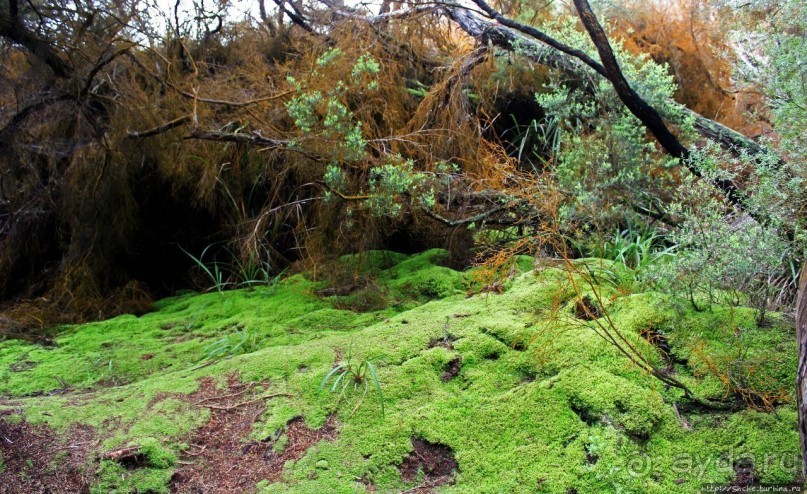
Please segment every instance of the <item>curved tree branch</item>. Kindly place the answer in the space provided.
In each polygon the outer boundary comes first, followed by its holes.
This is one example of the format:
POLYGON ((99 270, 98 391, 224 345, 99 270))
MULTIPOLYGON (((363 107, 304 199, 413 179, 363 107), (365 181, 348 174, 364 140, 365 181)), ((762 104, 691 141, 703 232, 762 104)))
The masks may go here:
MULTIPOLYGON (((479 7, 505 28, 483 23, 469 12, 461 21, 453 18, 458 11, 448 11, 449 16, 462 26, 476 24, 473 29, 481 34, 484 30, 486 36, 496 45, 506 49, 515 49, 515 40, 525 40, 528 46, 537 44, 517 35, 513 30, 534 38, 568 56, 581 61, 602 77, 608 78, 605 67, 600 63, 581 51, 573 48, 558 41, 535 28, 504 17, 482 0, 473 0, 479 7)), ((693 120, 695 129, 701 136, 716 142, 724 148, 736 153, 743 151, 758 159, 770 152, 739 132, 703 116, 679 104, 680 109, 693 120)), ((572 77, 579 78, 582 70, 565 57, 565 62, 559 60, 560 57, 545 57, 551 67, 560 69, 572 77)), ((473 36, 479 36, 468 32, 473 36)))
MULTIPOLYGON (((696 176, 702 177, 701 171, 690 158, 690 153, 669 130, 658 112, 638 95, 631 87, 620 70, 603 30, 585 1, 581 16, 595 43, 606 65, 601 65, 587 57, 579 60, 612 83, 620 98, 629 110, 640 119, 668 153, 675 157, 696 176)), ((534 61, 558 69, 579 79, 585 71, 568 57, 576 57, 573 50, 558 42, 553 43, 548 50, 535 41, 519 34, 511 28, 485 22, 465 8, 445 6, 446 14, 471 36, 483 43, 489 43, 509 51, 518 51, 534 61)), ((706 137, 718 137, 717 142, 735 150, 745 149, 753 154, 753 147, 748 145, 749 139, 738 139, 739 134, 691 111, 704 123, 694 125, 696 129, 707 131, 706 137)), ((732 181, 718 178, 710 182, 721 191, 729 202, 738 209, 746 212, 760 223, 768 223, 771 219, 763 212, 751 212, 746 209, 747 196, 732 181)), ((518 24, 518 31, 529 33, 535 29, 518 24)), ((473 0, 479 4, 486 5, 480 0, 473 0)), ((514 20, 507 23, 514 24, 514 20)))
POLYGON ((58 78, 69 78, 73 73, 73 69, 58 53, 50 43, 37 37, 26 28, 20 19, 18 0, 8 0, 8 10, 0 10, 0 35, 13 43, 20 45, 47 65, 58 78))

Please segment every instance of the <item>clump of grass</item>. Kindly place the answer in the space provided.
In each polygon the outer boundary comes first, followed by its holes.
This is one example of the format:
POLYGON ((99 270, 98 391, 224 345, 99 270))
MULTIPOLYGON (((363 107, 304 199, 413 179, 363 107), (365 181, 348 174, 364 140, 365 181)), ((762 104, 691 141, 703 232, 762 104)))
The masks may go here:
POLYGON ((604 282, 609 282, 624 292, 630 293, 635 292, 639 288, 646 288, 641 283, 645 278, 651 267, 675 255, 676 245, 667 245, 663 236, 652 230, 637 231, 629 229, 616 230, 612 238, 603 241, 594 247, 587 250, 587 255, 603 259, 614 261, 615 265, 611 267, 599 266, 599 275, 586 266, 588 276, 597 284, 604 282))
POLYGON ((606 241, 594 248, 592 254, 597 257, 612 260, 637 272, 641 272, 655 262, 672 254, 676 246, 661 247, 663 238, 657 232, 650 230, 636 232, 629 229, 619 231, 618 229, 612 239, 606 241))
POLYGON ((209 290, 214 290, 220 293, 227 289, 250 288, 258 285, 275 286, 281 279, 286 270, 274 274, 270 263, 259 259, 255 256, 251 256, 247 261, 241 261, 226 249, 224 251, 234 260, 230 265, 216 261, 208 262, 203 259, 213 244, 206 246, 198 258, 186 250, 181 249, 196 265, 211 283, 209 290))

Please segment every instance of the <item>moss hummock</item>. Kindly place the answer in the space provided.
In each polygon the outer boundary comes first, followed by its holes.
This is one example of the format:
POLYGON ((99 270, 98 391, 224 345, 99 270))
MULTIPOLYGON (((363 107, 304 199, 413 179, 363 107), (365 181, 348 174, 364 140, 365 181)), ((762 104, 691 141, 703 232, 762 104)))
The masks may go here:
MULTIPOLYGON (((77 423, 93 427, 100 439, 96 453, 132 444, 140 445, 146 460, 133 469, 111 461, 89 460, 97 492, 167 492, 169 480, 193 433, 210 418, 210 409, 186 399, 206 376, 214 378, 225 394, 228 376, 237 375, 242 383, 267 383, 266 393, 288 393, 269 400, 244 442, 279 437, 276 448, 283 449, 282 427, 299 416, 314 430, 336 412, 338 432, 334 440, 315 443, 299 460, 287 462, 280 480, 255 486, 262 492, 317 493, 406 491, 423 480, 404 481, 398 467, 412 450, 413 436, 452 449, 458 468, 452 481, 434 489, 438 492, 659 493, 699 492, 704 483, 731 484, 738 462, 750 460, 761 483, 791 482, 797 472, 799 455, 796 410, 787 396, 780 396, 775 414, 739 406, 724 411, 695 407, 678 391, 642 372, 574 315, 574 293, 561 269, 546 268, 517 275, 505 292, 466 296, 467 276, 439 265, 443 251, 430 251, 414 256, 378 252, 342 259, 346 278, 363 279, 346 291, 298 274, 273 287, 220 293, 188 294, 160 301, 157 312, 64 328, 52 348, 15 341, 0 342, 0 390, 3 409, 16 412, 1 419, 46 424, 65 436, 77 423), (369 392, 354 414, 355 395, 341 401, 319 386, 324 377, 347 353, 376 362, 387 411, 382 416, 378 395, 369 392), (246 334, 250 342, 218 360, 209 360, 211 342, 246 334)), ((700 314, 670 296, 648 293, 616 296, 613 288, 603 287, 614 324, 629 341, 703 397, 730 403, 720 372, 737 372, 736 350, 745 347, 744 362, 759 363, 742 375, 768 390, 787 390, 795 379, 794 329, 774 316, 772 325, 757 329, 750 309, 718 307, 700 314), (670 351, 662 352, 645 335, 662 333, 670 351)))

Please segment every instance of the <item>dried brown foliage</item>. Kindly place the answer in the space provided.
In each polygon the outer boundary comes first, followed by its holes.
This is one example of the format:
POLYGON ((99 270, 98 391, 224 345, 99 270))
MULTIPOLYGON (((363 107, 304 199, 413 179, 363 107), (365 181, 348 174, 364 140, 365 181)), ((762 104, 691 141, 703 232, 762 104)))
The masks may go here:
POLYGON ((770 125, 758 117, 764 110, 764 99, 753 89, 737 82, 732 72, 732 65, 736 60, 736 44, 732 42, 731 13, 717 3, 696 0, 648 1, 629 0, 610 7, 609 17, 613 30, 611 34, 620 39, 632 53, 648 53, 656 63, 667 64, 674 75, 678 88, 675 99, 692 110, 748 135, 758 136, 771 131, 770 125))

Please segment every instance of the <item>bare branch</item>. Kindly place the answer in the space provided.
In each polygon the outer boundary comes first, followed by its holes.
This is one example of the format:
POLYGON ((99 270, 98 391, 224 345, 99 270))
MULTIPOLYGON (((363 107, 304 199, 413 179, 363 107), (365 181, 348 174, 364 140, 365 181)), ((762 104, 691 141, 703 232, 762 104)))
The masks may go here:
MULTIPOLYGON (((506 18, 494 10, 482 0, 474 0, 477 5, 505 28, 481 21, 468 10, 456 8, 447 8, 447 14, 473 37, 484 39, 501 48, 513 51, 518 47, 527 53, 530 58, 537 62, 559 70, 576 79, 587 78, 582 68, 573 63, 573 59, 580 60, 602 77, 608 78, 605 67, 584 53, 561 43, 537 29, 506 18), (532 40, 518 35, 513 30, 525 34, 573 58, 563 57, 556 53, 548 53, 532 40)), ((765 148, 738 132, 703 116, 679 104, 680 110, 693 119, 695 130, 706 138, 716 142, 724 148, 735 153, 743 151, 758 159, 770 152, 765 148)))
POLYGON ((203 140, 210 141, 229 142, 257 146, 272 149, 280 149, 298 153, 315 162, 321 162, 326 161, 321 158, 313 155, 297 147, 293 146, 291 141, 287 140, 269 138, 262 136, 257 130, 249 134, 243 133, 229 133, 217 131, 204 131, 198 130, 183 138, 186 140, 203 140))
POLYGON ((150 70, 132 54, 129 54, 130 59, 142 70, 160 83, 184 97, 193 100, 205 103, 233 107, 246 107, 255 104, 281 98, 295 93, 294 89, 273 95, 256 98, 251 100, 241 101, 233 101, 199 97, 191 92, 185 91, 179 88, 174 84, 150 70))
POLYGON ((293 12, 289 10, 285 7, 285 3, 281 0, 273 0, 281 11, 287 15, 294 23, 302 28, 306 31, 310 33, 315 33, 314 29, 313 29, 303 17, 297 13, 293 12))
POLYGON ((191 121, 191 115, 186 115, 165 123, 159 126, 143 131, 135 132, 137 131, 131 131, 127 133, 127 138, 145 138, 160 134, 176 128, 191 121))

